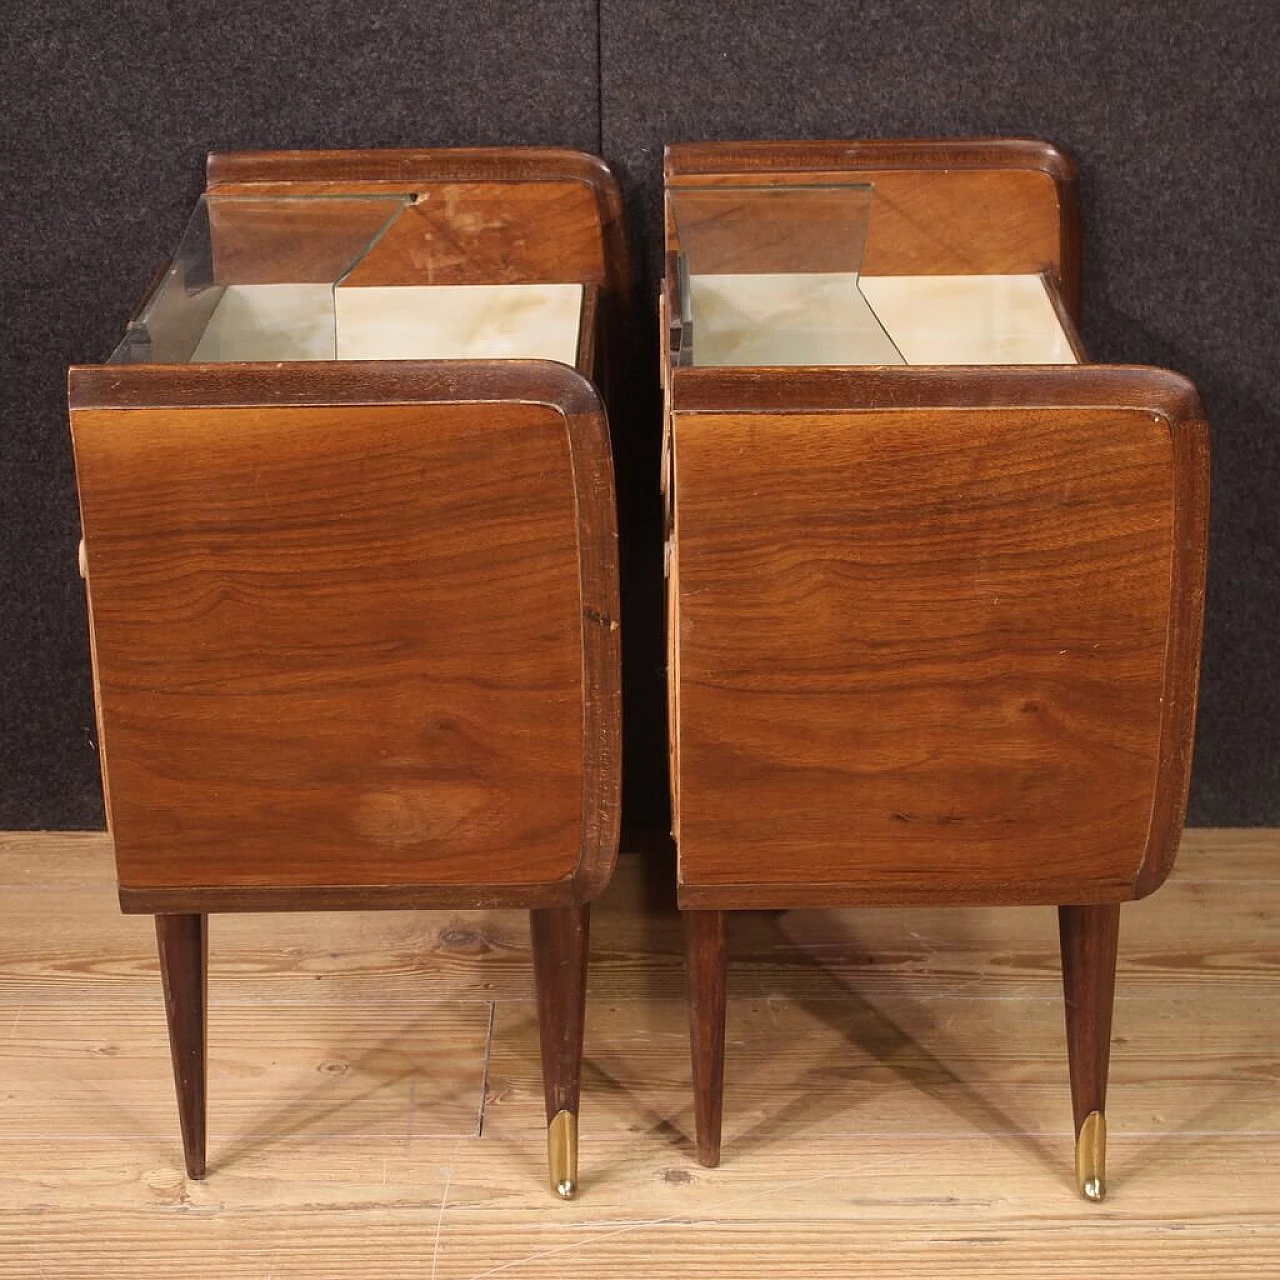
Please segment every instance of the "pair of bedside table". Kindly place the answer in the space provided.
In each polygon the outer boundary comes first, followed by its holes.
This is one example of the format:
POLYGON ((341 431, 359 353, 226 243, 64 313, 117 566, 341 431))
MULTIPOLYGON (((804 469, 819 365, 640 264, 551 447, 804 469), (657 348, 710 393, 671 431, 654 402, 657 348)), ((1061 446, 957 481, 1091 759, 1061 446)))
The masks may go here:
MULTIPOLYGON (((531 911, 552 1187, 574 1194, 589 904, 607 883, 617 851, 621 757, 617 543, 605 401, 627 342, 629 276, 618 187, 599 160, 564 152, 485 150, 214 155, 207 190, 182 246, 107 366, 72 370, 70 391, 106 797, 124 910, 155 913, 188 1172, 204 1174, 206 915, 219 911, 508 906, 531 911)), ((1207 435, 1193 387, 1171 373, 1085 365, 1079 338, 1079 234, 1074 172, 1059 152, 1036 142, 695 145, 668 150, 663 376, 672 802, 688 947, 699 1158, 719 1160, 727 954, 725 912, 764 907, 1038 902, 1060 906, 1079 1185, 1093 1199, 1104 1194, 1105 1092, 1119 903, 1157 888, 1172 863, 1185 805, 1202 614, 1207 486, 1207 435)))

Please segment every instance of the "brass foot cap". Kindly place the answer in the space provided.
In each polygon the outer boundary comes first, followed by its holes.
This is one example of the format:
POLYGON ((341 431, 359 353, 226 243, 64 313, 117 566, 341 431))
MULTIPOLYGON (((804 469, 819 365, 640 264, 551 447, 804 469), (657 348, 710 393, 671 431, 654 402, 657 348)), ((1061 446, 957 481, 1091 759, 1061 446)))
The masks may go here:
POLYGON ((571 1199, 576 1195, 578 1171, 578 1122, 576 1114, 567 1110, 560 1110, 548 1126, 547 1149, 551 1188, 556 1195, 565 1200, 571 1199))
POLYGON ((1103 1112, 1094 1111, 1087 1116, 1079 1131, 1076 1144, 1076 1177, 1081 1194, 1090 1201, 1101 1202, 1105 1197, 1106 1122, 1103 1112))

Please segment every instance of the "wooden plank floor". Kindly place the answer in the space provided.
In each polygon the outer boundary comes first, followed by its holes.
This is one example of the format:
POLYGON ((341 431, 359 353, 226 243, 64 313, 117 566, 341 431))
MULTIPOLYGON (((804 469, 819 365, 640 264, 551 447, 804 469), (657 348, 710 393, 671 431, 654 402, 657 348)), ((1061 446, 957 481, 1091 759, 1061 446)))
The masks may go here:
POLYGON ((713 1172, 694 1163, 680 933, 660 855, 628 855, 595 918, 586 1052, 580 1199, 561 1205, 544 1189, 543 1126, 526 924, 518 913, 390 913, 217 917, 211 923, 210 1178, 198 1184, 184 1178, 150 920, 118 913, 107 839, 95 834, 0 836, 0 1277, 436 1278, 770 1276, 1280 1276, 1280 832, 1188 832, 1174 879, 1151 900, 1124 909, 1110 1100, 1109 1199, 1099 1208, 1076 1198, 1054 913, 1047 909, 758 913, 734 919, 724 1165, 713 1172))

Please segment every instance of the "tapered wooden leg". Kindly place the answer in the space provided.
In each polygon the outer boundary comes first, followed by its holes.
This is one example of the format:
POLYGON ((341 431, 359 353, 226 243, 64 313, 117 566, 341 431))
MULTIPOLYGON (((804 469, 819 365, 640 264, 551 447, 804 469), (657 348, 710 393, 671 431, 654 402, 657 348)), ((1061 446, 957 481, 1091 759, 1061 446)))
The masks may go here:
POLYGON ((554 1193, 567 1200, 576 1194, 578 1174, 578 1118, 589 939, 589 906, 537 909, 530 912, 532 948, 538 1007, 544 1091, 548 1126, 547 1146, 550 1181, 554 1193))
POLYGON ((155 921, 172 1059, 187 1174, 194 1179, 204 1178, 206 1170, 206 1092, 207 944, 207 917, 201 914, 157 915, 155 921))
POLYGON ((684 912, 690 1017, 697 1156, 702 1164, 711 1167, 719 1165, 722 1127, 727 971, 726 916, 722 910, 690 910, 684 912))
POLYGON ((1116 905, 1059 907, 1059 922, 1070 1073, 1076 1140, 1076 1176, 1081 1193, 1090 1200, 1101 1201, 1106 1193, 1105 1169, 1106 1137, 1105 1109, 1115 982, 1120 907, 1116 905))

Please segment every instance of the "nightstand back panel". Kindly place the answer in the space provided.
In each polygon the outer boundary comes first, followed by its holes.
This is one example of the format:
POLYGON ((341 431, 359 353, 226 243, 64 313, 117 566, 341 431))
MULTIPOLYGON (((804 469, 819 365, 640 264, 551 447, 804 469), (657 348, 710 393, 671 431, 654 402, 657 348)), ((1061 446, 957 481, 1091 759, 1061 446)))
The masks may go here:
MULTIPOLYGON (((996 274, 1048 271, 1061 272, 1061 216, 1058 186, 1050 175, 1038 170, 999 169, 964 171, 833 170, 826 172, 694 176, 687 184, 743 186, 818 185, 863 182, 873 185, 867 237, 860 270, 869 275, 996 274)), ((763 269, 778 271, 799 270, 814 251, 811 242, 790 245, 783 239, 778 242, 776 259, 763 269)), ((733 243, 728 244, 728 262, 716 261, 714 238, 703 258, 703 270, 732 270, 733 243)), ((701 229, 704 248, 713 227, 701 229)), ((675 227, 668 223, 669 240, 675 227)))
POLYGON ((603 285, 608 277, 597 198, 590 187, 576 182, 532 182, 524 183, 424 183, 414 203, 352 272, 347 283, 354 285, 391 285, 419 281, 433 284, 586 282, 603 285))
POLYGON ((214 213, 212 229, 221 283, 250 283, 279 277, 282 271, 306 270, 313 257, 348 228, 375 230, 388 216, 385 202, 342 204, 340 196, 414 197, 344 278, 348 285, 567 283, 605 283, 611 272, 604 245, 599 202, 594 189, 580 181, 452 182, 407 179, 398 183, 359 183, 224 184, 213 189, 218 196, 263 197, 263 209, 227 201, 214 213), (309 208, 304 200, 295 211, 265 208, 267 198, 286 194, 316 198, 319 207, 309 208), (290 234, 289 220, 299 224, 299 234, 290 234))

